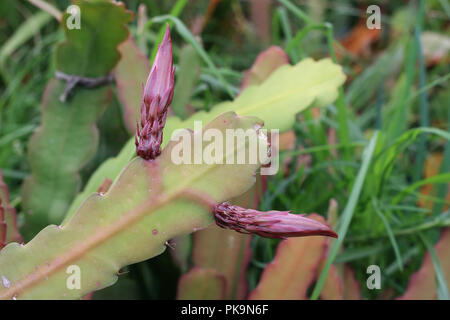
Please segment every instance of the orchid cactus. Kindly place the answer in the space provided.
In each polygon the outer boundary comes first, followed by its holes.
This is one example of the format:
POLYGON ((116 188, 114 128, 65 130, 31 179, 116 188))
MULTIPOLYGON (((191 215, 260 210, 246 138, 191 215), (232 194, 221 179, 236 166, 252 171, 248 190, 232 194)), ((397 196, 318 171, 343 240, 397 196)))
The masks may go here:
MULTIPOLYGON (((168 108, 172 101, 174 86, 174 75, 175 71, 172 60, 172 45, 169 26, 167 25, 163 39, 156 56, 145 86, 143 92, 140 129, 138 122, 135 136, 136 154, 146 160, 153 160, 160 154, 163 135, 163 129, 166 121, 168 108)), ((260 212, 256 210, 243 208, 223 203, 214 206, 214 216, 218 226, 244 233, 251 233, 270 238, 281 238, 317 235, 328 236, 337 238, 337 234, 324 224, 302 216, 279 211, 260 212)))
MULTIPOLYGON (((142 94, 140 129, 138 124, 135 140, 137 157, 130 162, 113 184, 103 183, 98 187, 100 191, 89 196, 62 226, 48 226, 29 242, 24 245, 13 243, 5 247, 0 254, 0 273, 7 285, 0 289, 0 298, 74 298, 113 284, 117 279, 116 275, 123 266, 150 258, 164 251, 166 240, 207 227, 215 219, 220 226, 269 237, 281 237, 317 235, 337 236, 328 226, 303 217, 282 212, 270 212, 264 213, 231 206, 223 202, 246 191, 255 181, 254 172, 262 163, 226 165, 222 164, 174 165, 170 157, 174 144, 169 142, 161 152, 164 125, 166 121, 168 108, 172 100, 174 84, 174 73, 170 32, 168 26, 142 94), (70 265, 77 265, 85 275, 81 284, 82 290, 75 292, 65 288, 65 268, 70 265), (213 184, 225 175, 227 183, 213 184), (20 269, 12 267, 17 263, 23 264, 20 269)), ((212 120, 205 128, 214 128, 223 132, 228 129, 258 130, 261 121, 253 117, 240 117, 232 112, 226 112, 212 120)), ((267 136, 258 133, 257 138, 263 148, 268 148, 267 136)), ((247 143, 237 145, 231 152, 237 153, 239 149, 248 149, 247 143)), ((190 132, 193 137, 203 132, 190 132)))
POLYGON ((360 19, 346 19, 343 26, 333 10, 308 12, 291 1, 210 1, 210 5, 193 5, 188 1, 139 1, 137 12, 127 9, 128 3, 114 0, 74 0, 66 1, 31 1, 19 5, 0 4, 4 45, 0 49, 0 125, 0 299, 221 299, 225 300, 308 299, 450 299, 450 221, 449 204, 450 137, 447 118, 444 49, 431 56, 429 48, 444 42, 445 16, 439 5, 427 5, 425 0, 362 11, 360 19), (385 22, 379 12, 396 21, 406 12, 412 17, 407 25, 391 24, 393 33, 382 32, 385 22), (430 25, 427 18, 433 12, 439 21, 430 25))

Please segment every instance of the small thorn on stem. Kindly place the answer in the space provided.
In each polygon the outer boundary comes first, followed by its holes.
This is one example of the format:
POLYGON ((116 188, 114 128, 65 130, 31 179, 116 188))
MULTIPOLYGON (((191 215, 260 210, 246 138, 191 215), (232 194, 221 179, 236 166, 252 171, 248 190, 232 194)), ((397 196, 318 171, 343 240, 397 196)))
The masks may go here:
POLYGON ((165 246, 169 247, 170 249, 175 250, 175 248, 171 243, 170 245, 169 241, 165 241, 165 246))

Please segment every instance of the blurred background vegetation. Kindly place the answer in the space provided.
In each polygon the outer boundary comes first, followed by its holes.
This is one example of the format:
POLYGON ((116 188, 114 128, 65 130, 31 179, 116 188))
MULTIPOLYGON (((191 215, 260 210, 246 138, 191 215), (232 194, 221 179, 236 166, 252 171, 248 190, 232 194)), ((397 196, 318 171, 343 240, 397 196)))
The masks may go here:
MULTIPOLYGON (((359 198, 354 201, 354 215, 335 263, 348 263, 354 271, 364 298, 392 298, 405 293, 411 275, 420 268, 425 254, 438 239, 441 229, 448 226, 450 148, 448 139, 423 131, 407 131, 413 128, 426 127, 449 131, 450 116, 449 97, 450 3, 445 0, 414 1, 314 0, 290 0, 307 18, 302 20, 284 1, 266 0, 203 0, 196 1, 154 0, 126 0, 126 8, 136 13, 130 29, 142 52, 151 58, 160 35, 160 24, 142 24, 145 19, 169 13, 179 17, 195 36, 235 93, 239 92, 244 71, 250 68, 258 54, 273 44, 284 48, 293 64, 305 57, 321 58, 335 55, 348 77, 340 102, 347 108, 348 135, 342 134, 341 124, 336 118, 338 105, 331 105, 317 114, 311 109, 300 116, 289 136, 285 137, 289 149, 281 154, 284 166, 279 174, 269 179, 268 188, 260 204, 261 209, 290 210, 297 213, 317 212, 326 215, 331 199, 336 200, 340 213, 346 208, 360 168, 363 148, 376 129, 384 135, 376 148, 388 150, 375 154, 393 168, 389 170, 372 165, 366 174, 359 198), (378 264, 383 272, 383 292, 370 290, 365 287, 367 265, 378 264), (382 8, 381 29, 369 30, 366 26, 366 8, 373 3, 382 8), (331 23, 334 40, 332 46, 320 30, 307 30, 307 20, 331 23), (339 143, 347 144, 345 149, 329 147, 339 143)), ((40 106, 44 87, 55 71, 52 59, 56 44, 65 37, 57 21, 28 1, 1 0, 0 8, 0 166, 11 191, 12 204, 20 211, 20 186, 30 170, 26 156, 28 139, 40 122, 40 106)), ((131 268, 134 272, 122 276, 119 284, 98 293, 98 297, 116 298, 174 298, 180 272, 167 253, 131 268)), ((121 109, 117 100, 106 111, 99 123, 101 139, 97 155, 82 172, 84 183, 101 162, 119 152, 128 136, 120 115, 121 109)), ((194 57, 200 67, 199 73, 190 70, 182 76, 177 72, 177 79, 191 76, 192 94, 189 98, 189 110, 208 109, 219 102, 230 99, 226 89, 202 60, 194 57)), ((254 237, 252 244, 254 254, 248 272, 249 287, 254 289, 266 264, 273 260, 278 241, 254 237)), ((187 39, 173 31, 175 65, 180 67, 187 39)), ((49 2, 62 12, 70 5, 70 1, 54 0, 49 2)), ((439 269, 439 258, 434 265, 438 275, 450 274, 450 270, 439 269)), ((448 291, 444 280, 437 286, 448 291)))

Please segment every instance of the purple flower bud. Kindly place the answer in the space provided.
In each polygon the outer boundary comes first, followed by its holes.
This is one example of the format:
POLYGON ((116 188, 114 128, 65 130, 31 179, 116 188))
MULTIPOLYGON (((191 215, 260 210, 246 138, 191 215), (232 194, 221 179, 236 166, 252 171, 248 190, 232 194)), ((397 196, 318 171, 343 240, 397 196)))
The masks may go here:
POLYGON ((220 227, 234 230, 241 233, 256 234, 263 237, 284 239, 288 237, 295 237, 321 235, 337 238, 337 235, 330 227, 312 219, 307 218, 302 215, 290 214, 289 211, 273 211, 263 212, 252 209, 247 209, 237 206, 231 205, 227 203, 222 203, 217 205, 214 212, 216 223, 220 227))
POLYGON ((144 88, 141 109, 141 116, 140 127, 138 122, 135 137, 136 151, 137 155, 147 160, 154 159, 161 153, 161 146, 163 135, 163 130, 166 120, 168 108, 172 101, 174 89, 174 75, 175 69, 173 66, 172 45, 169 26, 167 25, 164 37, 159 47, 151 70, 144 88))

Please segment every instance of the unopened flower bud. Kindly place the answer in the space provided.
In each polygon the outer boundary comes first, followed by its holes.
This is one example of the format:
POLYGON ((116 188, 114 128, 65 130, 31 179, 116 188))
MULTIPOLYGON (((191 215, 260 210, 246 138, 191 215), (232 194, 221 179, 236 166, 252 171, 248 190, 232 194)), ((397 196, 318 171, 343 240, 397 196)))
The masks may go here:
POLYGON ((141 109, 140 127, 138 122, 135 138, 136 150, 137 155, 147 160, 155 159, 161 152, 161 147, 163 136, 163 130, 166 120, 168 108, 172 101, 174 89, 174 75, 175 69, 173 65, 172 45, 169 26, 167 26, 164 37, 159 47, 151 70, 144 88, 141 109))
POLYGON ((223 228, 231 229, 241 233, 251 234, 255 234, 263 237, 284 239, 288 237, 315 236, 316 235, 327 236, 337 238, 337 234, 328 226, 312 219, 307 218, 302 215, 291 214, 287 211, 273 211, 263 212, 252 209, 247 209, 237 206, 231 205, 227 203, 222 203, 217 205, 214 212, 216 224, 223 228))

